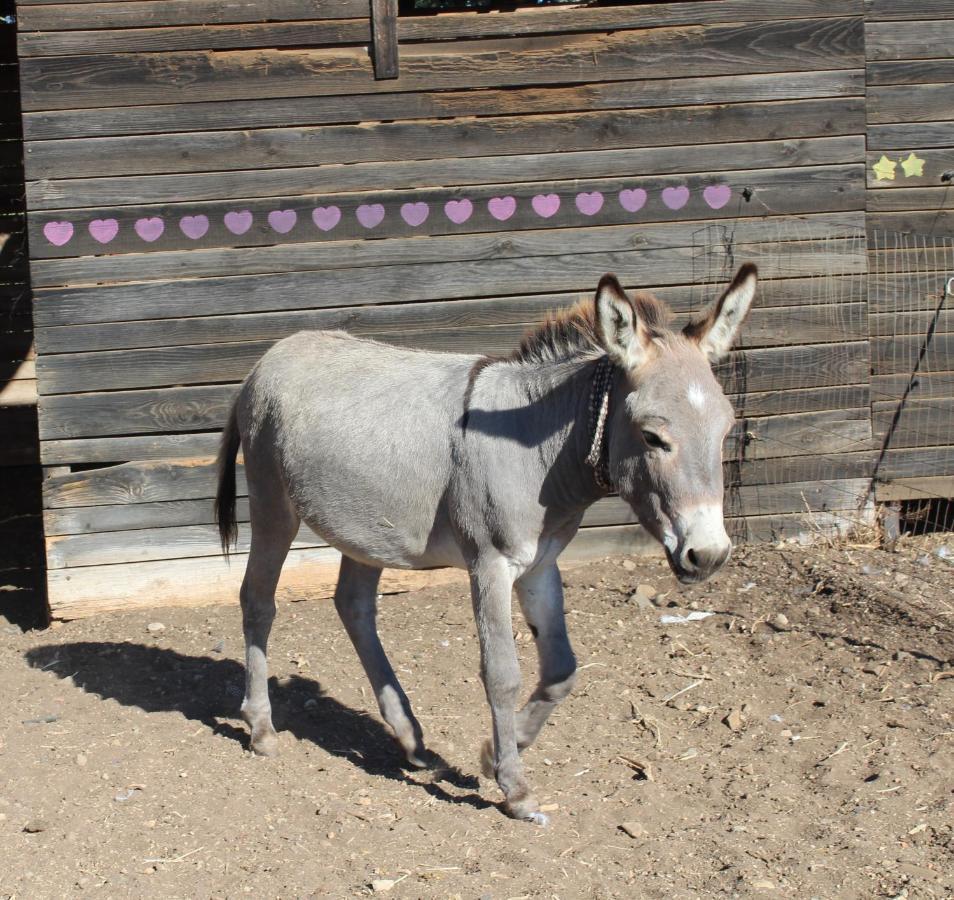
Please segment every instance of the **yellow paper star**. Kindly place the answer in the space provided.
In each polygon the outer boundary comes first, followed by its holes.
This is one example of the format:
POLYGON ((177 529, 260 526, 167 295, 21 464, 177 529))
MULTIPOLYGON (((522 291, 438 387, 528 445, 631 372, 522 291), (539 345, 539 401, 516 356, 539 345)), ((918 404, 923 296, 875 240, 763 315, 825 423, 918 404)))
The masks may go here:
POLYGON ((907 158, 900 162, 906 177, 924 176, 924 167, 925 161, 912 152, 907 158))
POLYGON ((896 163, 888 158, 883 154, 881 158, 872 168, 877 180, 895 180, 896 163))

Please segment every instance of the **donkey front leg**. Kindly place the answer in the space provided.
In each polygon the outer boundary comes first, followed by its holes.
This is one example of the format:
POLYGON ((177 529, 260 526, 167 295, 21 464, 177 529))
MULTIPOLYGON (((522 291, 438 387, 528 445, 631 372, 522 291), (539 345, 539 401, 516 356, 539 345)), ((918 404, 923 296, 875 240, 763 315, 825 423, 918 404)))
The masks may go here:
POLYGON ((512 631, 511 614, 511 598, 513 579, 509 563, 502 556, 477 561, 470 572, 473 601, 481 652, 481 673, 491 711, 493 731, 493 773, 505 797, 504 809, 512 818, 524 819, 545 825, 548 819, 539 809, 525 778, 518 751, 515 709, 520 686, 520 670, 512 631))
MULTIPOLYGON (((525 705, 516 713, 516 735, 518 751, 522 752, 533 743, 554 708, 571 693, 576 677, 576 662, 566 629, 561 576, 554 562, 547 566, 524 574, 515 583, 523 614, 534 637, 538 655, 539 679, 537 686, 525 705)), ((484 745, 482 762, 485 775, 492 775, 493 747, 489 741, 484 745)))
POLYGON ((410 703, 398 680, 381 643, 376 626, 376 596, 382 569, 366 565, 343 556, 335 596, 336 609, 356 650, 377 699, 382 716, 402 748, 410 765, 420 768, 426 767, 422 730, 412 712, 410 703))
POLYGON ((525 618, 535 639, 538 654, 539 682, 531 697, 517 715, 516 722, 518 748, 521 752, 532 744, 552 711, 572 690, 576 676, 576 662, 566 629, 562 583, 556 563, 541 569, 527 573, 516 582, 517 592, 525 618))

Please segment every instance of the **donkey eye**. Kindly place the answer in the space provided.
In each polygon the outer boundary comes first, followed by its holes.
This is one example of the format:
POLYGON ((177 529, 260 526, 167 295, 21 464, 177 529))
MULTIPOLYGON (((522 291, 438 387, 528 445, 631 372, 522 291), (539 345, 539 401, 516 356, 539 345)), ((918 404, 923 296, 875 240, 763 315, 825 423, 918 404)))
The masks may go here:
POLYGON ((648 446, 668 452, 671 448, 669 444, 665 441, 655 432, 644 430, 642 434, 644 440, 648 446))

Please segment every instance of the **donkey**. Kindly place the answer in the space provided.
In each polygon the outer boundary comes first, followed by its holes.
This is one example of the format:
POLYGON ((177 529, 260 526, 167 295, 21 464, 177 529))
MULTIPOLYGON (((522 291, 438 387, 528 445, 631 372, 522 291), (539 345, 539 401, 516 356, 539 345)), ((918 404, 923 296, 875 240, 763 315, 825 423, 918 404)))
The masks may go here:
POLYGON ((495 775, 509 816, 546 824, 523 773, 519 754, 532 744, 551 712, 572 689, 577 665, 568 637, 557 557, 575 535, 588 506, 614 489, 631 506, 641 524, 663 545, 672 571, 685 584, 704 580, 726 562, 732 548, 723 521, 722 444, 735 418, 709 364, 727 353, 756 293, 757 268, 746 263, 720 298, 679 332, 670 330, 667 306, 647 292, 628 298, 614 275, 603 276, 594 299, 546 320, 507 358, 406 350, 335 331, 301 332, 277 343, 256 365, 239 392, 221 439, 216 516, 225 554, 236 537, 235 468, 239 445, 243 448, 250 511, 251 545, 240 595, 246 644, 246 689, 242 710, 255 752, 268 756, 278 750, 267 688, 266 646, 275 613, 274 596, 282 565, 302 520, 342 556, 334 603, 372 685, 382 715, 412 766, 424 766, 422 731, 376 633, 376 595, 382 568, 462 567, 468 571, 480 645, 481 673, 492 716, 492 741, 484 746, 485 775, 495 775), (520 673, 510 619, 514 587, 539 655, 539 684, 518 712, 520 673))

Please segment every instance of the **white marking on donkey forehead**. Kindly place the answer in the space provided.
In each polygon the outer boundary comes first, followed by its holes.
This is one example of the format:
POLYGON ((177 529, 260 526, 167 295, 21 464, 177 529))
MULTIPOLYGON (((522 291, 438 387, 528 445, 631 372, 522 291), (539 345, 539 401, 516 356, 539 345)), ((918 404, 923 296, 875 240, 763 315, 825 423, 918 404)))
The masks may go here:
POLYGON ((706 404, 706 392, 698 383, 692 383, 687 390, 687 398, 690 404, 695 408, 700 411, 704 409, 706 404))

